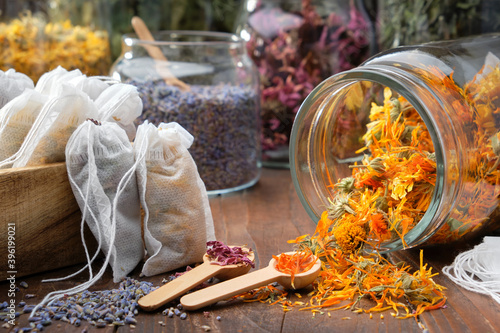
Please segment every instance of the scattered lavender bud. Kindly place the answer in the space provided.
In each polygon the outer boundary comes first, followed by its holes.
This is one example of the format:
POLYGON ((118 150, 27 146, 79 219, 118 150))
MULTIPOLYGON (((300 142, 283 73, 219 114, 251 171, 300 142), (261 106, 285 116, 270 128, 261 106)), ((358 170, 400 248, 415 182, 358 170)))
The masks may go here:
POLYGON ((181 313, 179 317, 180 317, 181 320, 185 320, 187 318, 187 314, 184 312, 182 313, 181 313))
POLYGON ((19 286, 25 288, 25 289, 28 288, 28 283, 24 281, 21 281, 19 284, 19 286))
POLYGON ((221 316, 217 316, 216 319, 218 321, 222 320, 221 319, 221 316))
POLYGON ((25 307, 24 305, 23 312, 24 313, 31 313, 34 308, 34 306, 32 306, 26 305, 25 307))

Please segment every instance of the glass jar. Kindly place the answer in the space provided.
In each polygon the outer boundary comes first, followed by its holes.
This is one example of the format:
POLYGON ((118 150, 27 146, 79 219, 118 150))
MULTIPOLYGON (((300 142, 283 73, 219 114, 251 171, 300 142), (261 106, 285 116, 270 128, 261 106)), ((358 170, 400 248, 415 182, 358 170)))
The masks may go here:
POLYGON ((108 73, 111 63, 108 33, 109 29, 109 18, 108 3, 102 0, 82 1, 56 1, 5 1, 0 4, 0 70, 6 71, 9 67, 29 76, 36 82, 42 74, 60 66, 68 70, 78 69, 88 75, 103 75, 108 73))
POLYGON ((369 56, 369 45, 370 25, 352 1, 284 0, 245 0, 237 22, 236 33, 247 41, 247 49, 250 56, 257 66, 260 75, 262 132, 263 162, 264 166, 277 167, 289 167, 289 142, 291 130, 296 113, 307 95, 323 80, 338 72, 358 66, 369 56))
POLYGON ((487 33, 500 32, 500 26, 497 21, 500 14, 500 7, 497 0, 481 0, 463 1, 459 0, 437 1, 389 0, 378 0, 377 5, 377 33, 380 50, 385 50, 396 47, 412 45, 435 41, 447 40, 487 33))
POLYGON ((299 111, 292 132, 290 153, 292 177, 300 199, 311 218, 317 221, 329 221, 337 231, 336 242, 343 243, 349 234, 354 245, 354 229, 382 252, 423 245, 448 243, 465 239, 499 226, 500 158, 500 34, 458 40, 398 48, 380 53, 357 68, 334 75, 317 86, 304 102, 299 111))
POLYGON ((112 67, 111 74, 114 78, 136 86, 143 101, 143 114, 136 120, 136 125, 146 120, 157 125, 162 122, 177 122, 194 136, 194 142, 189 150, 196 163, 201 177, 205 184, 209 194, 220 194, 250 187, 257 182, 260 176, 261 162, 258 76, 255 67, 247 55, 244 43, 238 36, 228 33, 193 31, 163 31, 153 34, 154 42, 142 41, 133 34, 123 36, 123 52, 112 67))

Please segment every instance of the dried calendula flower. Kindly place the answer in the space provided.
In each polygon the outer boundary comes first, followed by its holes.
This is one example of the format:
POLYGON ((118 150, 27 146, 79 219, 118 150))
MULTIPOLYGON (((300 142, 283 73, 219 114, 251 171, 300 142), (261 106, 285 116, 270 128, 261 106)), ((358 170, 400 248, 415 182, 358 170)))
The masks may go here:
POLYGON ((41 75, 59 65, 69 70, 78 69, 87 75, 102 75, 108 73, 111 59, 107 32, 103 30, 95 30, 91 27, 74 25, 70 21, 58 22, 48 22, 40 16, 32 15, 30 11, 22 13, 19 17, 7 23, 0 23, 0 69, 5 70, 12 68, 29 76, 36 82, 41 75))
POLYGON ((336 189, 344 193, 349 193, 354 189, 355 179, 352 177, 346 177, 341 180, 336 184, 334 186, 336 189))
POLYGON ((330 218, 334 220, 339 219, 344 213, 355 214, 355 212, 351 206, 350 201, 349 202, 350 195, 348 194, 339 194, 333 201, 329 199, 331 205, 329 206, 327 210, 330 218))
POLYGON ((357 224, 352 225, 348 223, 343 223, 335 228, 333 232, 337 244, 342 250, 346 255, 356 252, 362 246, 364 238, 366 240, 366 231, 361 225, 357 224))

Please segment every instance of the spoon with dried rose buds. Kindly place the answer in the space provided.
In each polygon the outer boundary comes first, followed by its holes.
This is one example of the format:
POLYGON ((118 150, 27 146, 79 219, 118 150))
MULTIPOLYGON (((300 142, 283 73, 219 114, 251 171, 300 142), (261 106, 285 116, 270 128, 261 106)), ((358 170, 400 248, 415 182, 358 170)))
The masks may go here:
POLYGON ((227 280, 247 273, 254 265, 254 252, 246 247, 228 246, 219 241, 211 241, 207 243, 207 252, 203 257, 203 263, 162 286, 139 299, 138 304, 143 310, 152 311, 164 305, 204 282, 212 277, 216 277, 221 280, 227 280))
POLYGON ((213 304, 217 302, 270 283, 277 282, 287 289, 300 289, 305 287, 312 283, 320 273, 321 267, 321 261, 311 253, 306 251, 300 252, 291 252, 283 253, 278 256, 273 256, 268 266, 262 269, 217 284, 185 295, 179 300, 185 310, 195 310, 213 304))

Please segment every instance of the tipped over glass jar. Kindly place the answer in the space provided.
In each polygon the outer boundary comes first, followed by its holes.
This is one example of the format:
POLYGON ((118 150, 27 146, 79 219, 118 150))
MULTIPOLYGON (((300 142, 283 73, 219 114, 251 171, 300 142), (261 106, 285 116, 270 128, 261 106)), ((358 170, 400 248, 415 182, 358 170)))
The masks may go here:
POLYGON ((242 40, 234 34, 197 31, 161 31, 153 34, 154 41, 139 40, 135 34, 123 35, 122 53, 113 66, 111 74, 114 78, 136 86, 143 101, 143 112, 136 122, 138 124, 146 120, 157 125, 162 122, 177 122, 194 136, 194 142, 189 150, 196 164, 201 177, 210 195, 222 194, 250 187, 258 181, 261 169, 259 105, 260 96, 256 69, 247 54, 242 40))
POLYGON ((339 247, 371 245, 383 252, 424 245, 449 243, 465 239, 499 227, 500 161, 500 34, 494 34, 464 39, 397 48, 379 54, 358 67, 330 77, 315 88, 302 104, 292 130, 290 155, 292 178, 301 201, 311 218, 322 223, 328 221, 334 229, 334 240, 339 247))

